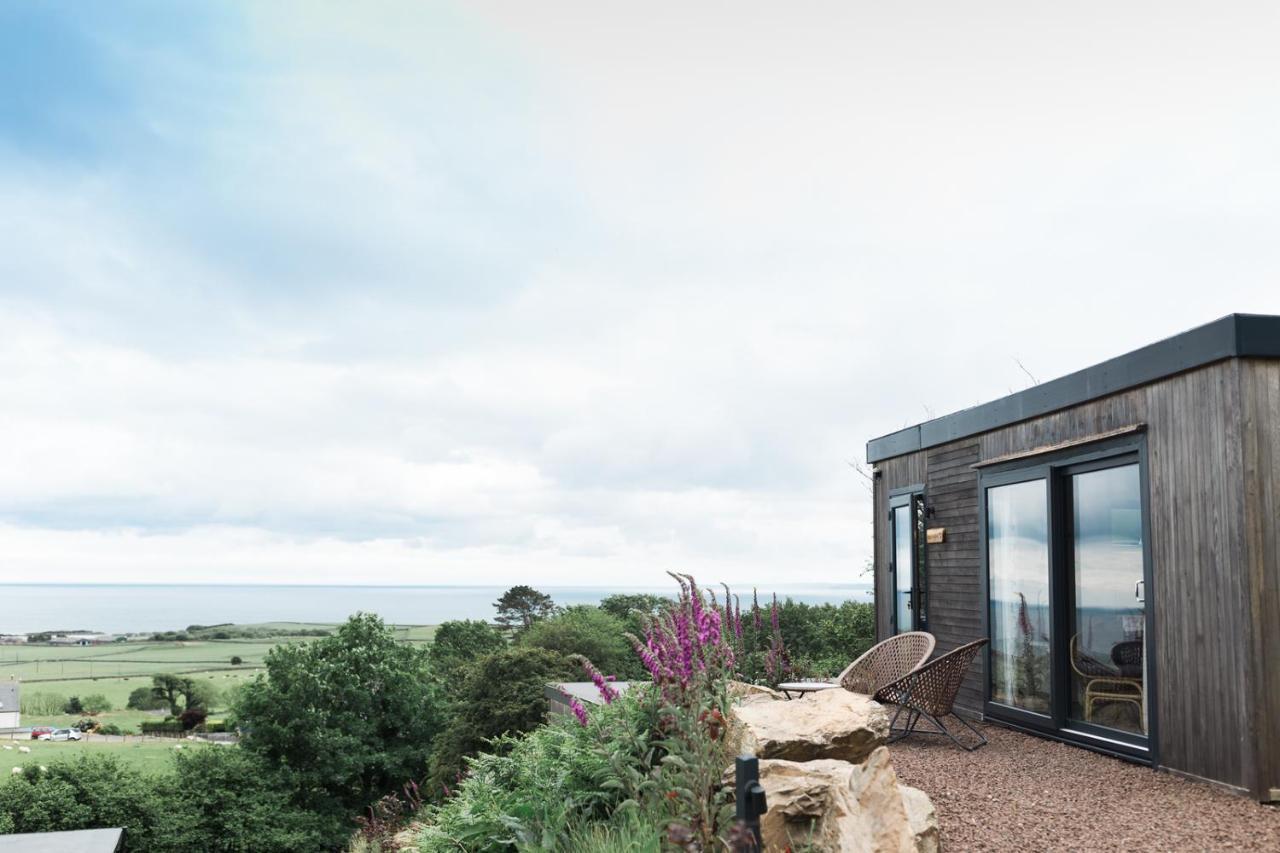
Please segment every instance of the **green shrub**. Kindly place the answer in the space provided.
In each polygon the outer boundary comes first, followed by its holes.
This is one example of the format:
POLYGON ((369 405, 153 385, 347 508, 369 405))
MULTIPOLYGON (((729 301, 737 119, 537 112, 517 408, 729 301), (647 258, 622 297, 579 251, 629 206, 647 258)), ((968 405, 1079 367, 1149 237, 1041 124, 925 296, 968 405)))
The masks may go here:
POLYGON ((105 735, 120 736, 130 734, 130 731, 114 723, 106 723, 98 725, 97 733, 105 735))
POLYGON ((20 699, 20 710, 23 715, 38 716, 48 716, 61 713, 68 700, 66 696, 57 693, 41 691, 23 692, 20 699))
POLYGON ((591 660, 600 671, 626 679, 639 677, 644 672, 626 637, 627 624, 596 606, 580 605, 566 608, 556 615, 536 622, 521 634, 519 641, 521 646, 542 648, 565 655, 579 654, 591 660))
POLYGON ((506 851, 513 846, 533 850, 562 850, 572 835, 583 835, 585 824, 607 821, 627 795, 627 786, 613 783, 621 774, 639 780, 646 776, 645 754, 655 721, 639 698, 624 698, 610 706, 595 708, 586 727, 571 719, 559 718, 520 737, 502 737, 493 744, 494 749, 469 760, 469 775, 451 791, 452 796, 439 806, 429 808, 420 818, 428 825, 419 839, 423 850, 506 851))
POLYGON ((81 700, 78 696, 71 696, 66 701, 62 709, 63 714, 82 714, 85 710, 81 700))
POLYGON ((671 603, 670 597, 652 594, 613 594, 601 600, 599 608, 624 623, 628 632, 639 637, 644 632, 644 617, 651 617, 659 613, 663 607, 671 603))
POLYGON ((45 771, 29 765, 24 773, 12 776, 0 783, 0 814, 11 832, 47 832, 102 827, 125 827, 130 850, 153 850, 178 849, 176 844, 165 848, 163 839, 171 833, 164 825, 170 807, 152 779, 122 764, 113 756, 89 753, 80 755, 76 760, 50 763, 45 771))
POLYGON ((486 747, 489 740, 507 734, 517 734, 531 730, 543 722, 549 707, 543 689, 547 683, 581 676, 581 669, 561 655, 541 648, 512 647, 478 659, 466 670, 451 699, 446 726, 437 738, 432 752, 428 791, 433 797, 456 783, 457 777, 465 769, 464 758, 486 747))
POLYGON ((142 734, 147 735, 163 735, 180 734, 185 731, 181 720, 173 719, 167 719, 165 720, 145 720, 140 723, 140 729, 142 734))
POLYGON ((102 694, 92 694, 84 697, 80 700, 84 713, 95 715, 113 710, 113 704, 102 694))

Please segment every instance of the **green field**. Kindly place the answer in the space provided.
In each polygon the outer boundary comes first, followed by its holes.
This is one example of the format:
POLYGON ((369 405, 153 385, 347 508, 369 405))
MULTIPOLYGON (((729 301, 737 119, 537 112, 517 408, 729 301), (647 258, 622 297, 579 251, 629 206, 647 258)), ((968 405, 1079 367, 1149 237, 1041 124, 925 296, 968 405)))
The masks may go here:
POLYGON ((184 749, 226 749, 230 747, 194 743, 185 740, 149 741, 132 740, 123 742, 112 742, 91 738, 85 741, 52 743, 48 742, 15 740, 0 740, 1 745, 14 748, 0 750, 0 778, 8 779, 14 766, 38 766, 61 760, 72 760, 76 757, 90 752, 111 754, 132 766, 143 770, 157 772, 169 769, 176 745, 181 744, 184 749), (18 752, 18 746, 28 746, 31 750, 30 755, 18 752))
MULTIPOLYGON (((175 673, 209 682, 221 698, 210 710, 215 717, 226 710, 227 689, 243 683, 261 672, 267 652, 276 645, 306 642, 313 638, 279 637, 258 639, 195 640, 167 642, 134 641, 95 646, 0 645, 0 678, 13 678, 22 682, 23 706, 28 706, 36 693, 54 694, 63 698, 103 694, 112 704, 114 710, 97 715, 96 719, 136 732, 143 719, 161 719, 165 715, 125 709, 129 694, 139 686, 149 686, 155 673, 175 673), (231 658, 237 655, 243 663, 232 666, 231 658)), ((24 707, 22 725, 71 726, 85 715, 37 714, 24 707)), ((435 626, 402 626, 392 626, 399 641, 417 645, 430 643, 435 626)), ((333 629, 335 625, 302 623, 268 623, 231 627, 287 631, 312 628, 333 629)))

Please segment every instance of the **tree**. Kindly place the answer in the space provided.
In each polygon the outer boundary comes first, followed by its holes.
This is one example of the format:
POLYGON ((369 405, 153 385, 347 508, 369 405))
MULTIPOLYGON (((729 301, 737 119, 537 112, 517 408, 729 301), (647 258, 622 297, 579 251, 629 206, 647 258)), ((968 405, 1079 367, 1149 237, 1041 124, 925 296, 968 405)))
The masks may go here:
POLYGON ((542 648, 568 656, 576 653, 587 657, 601 672, 626 678, 639 677, 644 669, 625 636, 627 624, 597 607, 589 605, 570 606, 554 616, 537 622, 520 636, 519 645, 542 648))
POLYGON ((461 670, 483 656, 500 650, 506 646, 506 640, 499 632, 487 623, 477 620, 457 620, 442 623, 435 632, 428 653, 433 677, 442 684, 451 684, 456 681, 461 670))
POLYGON ((245 750, 205 748, 176 753, 174 773, 165 791, 166 807, 172 810, 179 849, 212 853, 239 853, 250 850, 272 853, 325 849, 322 820, 299 808, 290 801, 290 792, 280 785, 277 774, 256 755, 245 750))
POLYGON ((196 708, 207 708, 217 701, 217 690, 210 682, 168 673, 153 674, 152 695, 157 702, 164 702, 160 707, 168 706, 171 716, 178 717, 184 710, 196 708))
POLYGON ((642 616, 656 616, 664 605, 671 603, 671 598, 656 594, 640 593, 638 594, 613 594, 602 599, 599 605, 600 609, 620 620, 627 626, 627 631, 637 636, 643 635, 642 616))
POLYGON ((494 605, 497 610, 496 621, 508 629, 523 630, 528 628, 539 619, 552 615, 556 608, 551 596, 540 592, 526 585, 517 585, 506 591, 494 605))
POLYGON ((152 687, 140 686, 131 691, 128 698, 126 708, 134 710, 157 710, 168 706, 167 700, 163 697, 157 697, 152 687))
POLYGON ((243 662, 241 656, 233 655, 230 660, 231 666, 240 666, 243 662))
POLYGON ((479 659, 468 668, 454 695, 447 726, 437 739, 431 758, 430 793, 438 796, 446 786, 453 786, 464 767, 464 758, 488 747, 489 740, 505 734, 519 734, 537 727, 546 717, 548 705, 544 690, 547 683, 571 678, 582 670, 562 655, 540 648, 511 647, 479 659))
POLYGON ((70 696, 66 702, 62 710, 63 714, 82 714, 85 710, 81 700, 78 696, 70 696))
POLYGON ((356 815, 384 794, 422 776, 441 717, 424 650, 396 642, 393 633, 373 614, 356 614, 331 636, 308 643, 279 645, 266 654, 265 671, 243 689, 235 709, 243 734, 241 747, 263 758, 271 766, 281 768, 298 806, 327 818, 327 837, 340 841, 356 815))

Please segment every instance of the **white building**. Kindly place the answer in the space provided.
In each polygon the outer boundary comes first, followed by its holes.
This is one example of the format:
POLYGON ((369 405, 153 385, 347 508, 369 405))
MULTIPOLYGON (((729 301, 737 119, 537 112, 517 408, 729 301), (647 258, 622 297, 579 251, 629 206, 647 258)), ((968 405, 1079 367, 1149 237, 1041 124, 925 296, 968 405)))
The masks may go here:
POLYGON ((19 728, 20 724, 20 706, 19 683, 15 681, 0 682, 0 731, 19 728))

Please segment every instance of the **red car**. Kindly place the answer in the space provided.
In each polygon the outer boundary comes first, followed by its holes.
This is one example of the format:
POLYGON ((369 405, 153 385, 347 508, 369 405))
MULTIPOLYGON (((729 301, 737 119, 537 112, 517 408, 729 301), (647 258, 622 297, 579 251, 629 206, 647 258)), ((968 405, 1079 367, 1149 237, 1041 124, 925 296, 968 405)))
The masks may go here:
POLYGON ((53 733, 53 728, 46 726, 32 727, 31 734, 31 740, 39 739, 41 735, 53 733))

